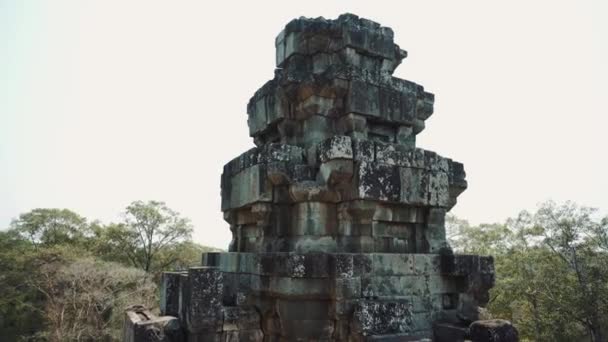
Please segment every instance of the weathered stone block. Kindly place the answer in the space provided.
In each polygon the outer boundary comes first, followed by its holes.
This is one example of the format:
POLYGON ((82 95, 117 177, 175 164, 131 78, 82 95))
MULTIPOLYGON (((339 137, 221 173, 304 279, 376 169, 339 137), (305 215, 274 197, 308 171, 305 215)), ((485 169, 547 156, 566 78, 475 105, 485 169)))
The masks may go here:
POLYGON ((494 263, 493 257, 491 256, 480 256, 479 259, 479 273, 487 275, 491 275, 495 274, 494 263))
POLYGON ((260 255, 257 253, 238 253, 238 269, 240 273, 253 274, 260 274, 260 255))
POLYGON ((255 330, 261 328, 260 318, 259 314, 254 307, 236 306, 234 307, 224 307, 223 312, 223 331, 249 330, 255 330))
POLYGON ((290 238, 283 238, 286 247, 284 251, 291 251, 299 253, 310 253, 333 252, 338 252, 338 242, 334 236, 297 236, 290 238))
POLYGON ((188 284, 185 299, 185 315, 186 327, 189 332, 196 333, 204 331, 216 331, 221 328, 223 287, 223 274, 218 268, 202 267, 193 267, 188 270, 188 284))
POLYGON ((353 236, 358 237, 363 236, 372 237, 372 223, 354 223, 349 220, 340 220, 338 226, 338 234, 341 236, 353 236))
POLYGON ((342 252, 351 253, 371 253, 375 252, 376 248, 375 241, 372 236, 340 236, 336 238, 338 250, 342 252))
POLYGON ((425 278, 413 276, 383 276, 381 277, 371 277, 373 294, 376 296, 384 298, 392 298, 406 295, 410 295, 418 296, 422 295, 426 288, 425 278))
POLYGON ((303 278, 273 277, 267 277, 267 287, 263 283, 262 291, 265 291, 270 294, 275 294, 279 296, 289 296, 293 298, 310 298, 329 299, 331 294, 331 284, 325 279, 303 278))
POLYGON ((352 278, 355 273, 355 269, 354 258, 352 254, 330 254, 329 260, 329 264, 330 276, 337 278, 352 278))
POLYGON ((363 162, 357 163, 357 171, 358 181, 356 184, 356 198, 365 199, 370 199, 384 201, 398 202, 401 195, 401 183, 399 171, 397 167, 363 162))
POLYGON ((312 95, 307 98, 299 102, 294 108, 294 114, 296 119, 302 119, 314 115, 332 116, 333 115, 340 111, 342 103, 334 98, 330 98, 317 95, 312 95))
POLYGON ((311 201, 323 202, 338 203, 341 198, 341 194, 334 190, 329 188, 326 184, 319 184, 318 182, 310 181, 305 181, 293 184, 289 188, 289 194, 292 203, 311 201))
MULTIPOLYGON (((393 34, 390 28, 383 27, 371 21, 349 14, 340 16, 337 20, 328 20, 321 18, 313 19, 303 18, 292 20, 277 37, 275 43, 277 51, 276 58, 277 66, 284 67, 295 57, 302 55, 316 56, 323 52, 330 53, 351 49, 355 53, 360 51, 362 56, 373 56, 380 60, 387 60, 386 65, 382 70, 391 73, 406 55, 405 51, 398 49, 393 42, 393 34)), ((351 64, 361 64, 351 58, 346 60, 351 64)))
POLYGON ((222 342, 260 342, 264 341, 264 335, 261 329, 251 329, 247 330, 227 331, 222 334, 222 342))
POLYGON ((334 320, 281 320, 281 336, 285 338, 284 340, 291 341, 299 339, 302 340, 325 341, 330 340, 332 335, 333 335, 335 322, 334 320))
POLYGON ((181 327, 185 327, 187 323, 186 321, 187 313, 187 306, 189 298, 188 295, 188 290, 189 280, 188 273, 181 273, 179 279, 179 315, 178 315, 181 327))
POLYGON ((316 202, 303 202, 294 204, 292 211, 292 220, 290 225, 292 228, 289 235, 309 235, 314 236, 335 235, 337 227, 336 205, 328 203, 316 202))
POLYGON ((361 281, 360 277, 355 277, 353 278, 341 278, 335 279, 334 284, 334 296, 337 300, 348 299, 354 299, 361 298, 361 281))
POLYGON ((373 217, 374 220, 381 221, 385 221, 403 223, 413 223, 411 224, 421 223, 425 222, 426 216, 423 209, 418 207, 398 205, 382 204, 378 204, 376 207, 373 217))
POLYGON ((421 332, 415 331, 417 332, 410 333, 390 334, 369 336, 365 337, 364 341, 368 342, 432 342, 432 340, 425 337, 430 335, 428 332, 421 332))
POLYGON ((223 200, 222 205, 224 210, 238 208, 258 202, 268 202, 272 201, 272 193, 270 185, 267 178, 266 167, 263 165, 255 165, 245 169, 226 180, 222 188, 222 197, 226 200, 223 200))
POLYGON ((166 316, 173 316, 178 317, 179 313, 179 284, 181 272, 163 272, 161 281, 160 300, 160 307, 161 315, 166 316))
POLYGON ((368 140, 354 139, 352 140, 353 150, 353 158, 355 161, 372 162, 375 160, 375 146, 373 142, 368 140))
POLYGON ((353 159, 353 155, 352 144, 351 138, 347 136, 335 136, 319 144, 317 150, 319 159, 322 163, 330 160, 337 159, 353 159))
POLYGON ((354 274, 360 276, 368 276, 372 273, 373 267, 373 255, 363 253, 353 254, 353 260, 354 274))
POLYGON ((199 333, 188 333, 186 342, 224 342, 223 339, 223 333, 221 332, 203 332, 199 333))
POLYGON ((409 164, 409 153, 404 152, 404 147, 396 144, 377 142, 375 142, 375 148, 376 162, 389 165, 408 166, 409 164))
POLYGON ((242 253, 222 253, 219 259, 219 267, 222 272, 226 272, 235 273, 240 271, 239 266, 239 255, 242 253))
POLYGON ((413 255, 416 273, 420 275, 431 274, 439 274, 441 270, 441 260, 440 255, 436 254, 416 254, 413 255))
POLYGON ((308 320, 312 318, 316 320, 326 320, 331 319, 330 314, 330 303, 327 301, 311 299, 303 299, 299 300, 295 299, 277 299, 276 304, 277 312, 281 320, 287 320, 291 321, 298 320, 308 320))
POLYGON ((474 274, 478 273, 479 269, 479 256, 475 255, 442 255, 440 259, 440 263, 441 271, 444 274, 456 276, 465 276, 470 274, 474 274))
POLYGON ((477 321, 472 323, 469 328, 469 332, 472 342, 515 342, 519 341, 518 336, 518 332, 510 322, 505 320, 496 319, 492 320, 477 321))
POLYGON ((433 327, 434 340, 438 342, 464 342, 467 337, 468 339, 468 327, 459 325, 452 323, 442 322, 440 323, 435 323, 433 327))
POLYGON ((447 207, 449 203, 449 188, 448 177, 447 173, 439 171, 431 171, 429 174, 429 196, 428 203, 432 206, 443 207, 447 207))
MULTIPOLYGON (((372 226, 372 233, 374 237, 391 237, 403 239, 407 242, 409 241, 414 242, 415 226, 412 224, 406 224, 398 222, 384 221, 373 221, 372 226)), ((413 250, 413 246, 408 246, 408 250, 413 250)))
POLYGON ((260 155, 260 163, 281 162, 286 162, 294 164, 300 164, 304 162, 304 152, 303 148, 296 146, 284 144, 276 143, 266 144, 261 150, 260 155))
POLYGON ((408 239, 401 238, 395 237, 374 237, 375 247, 374 251, 384 253, 410 253, 415 251, 414 247, 414 243, 408 239))
POLYGON ((399 126, 396 136, 396 141, 399 145, 403 146, 409 150, 413 150, 415 148, 416 136, 411 126, 407 126, 399 126))
POLYGON ((413 328, 412 314, 410 310, 410 304, 406 301, 377 301, 363 300, 358 303, 354 311, 353 324, 353 331, 365 336, 370 335, 377 335, 408 332, 413 328))
POLYGON ((381 117, 379 98, 379 89, 377 86, 371 85, 361 81, 355 80, 351 84, 347 98, 345 108, 346 113, 354 113, 377 118, 381 117))
POLYGON ((429 172, 423 169, 415 168, 404 167, 397 169, 399 170, 400 184, 400 194, 399 198, 401 202, 411 205, 425 206, 429 204, 430 196, 429 192, 430 182, 430 177, 429 172))
POLYGON ((202 254, 202 264, 203 266, 214 267, 219 267, 220 263, 221 253, 217 252, 207 252, 202 254))
POLYGON ((347 184, 351 181, 354 170, 354 166, 352 160, 346 159, 336 159, 325 162, 320 165, 319 174, 324 183, 330 187, 334 187, 339 184, 347 184))
POLYGON ((148 310, 140 306, 134 306, 127 309, 125 313, 125 318, 123 334, 123 341, 128 342, 179 342, 183 341, 184 337, 182 333, 178 319, 170 316, 157 317, 148 310))
POLYGON ((445 220, 446 210, 443 208, 430 208, 428 211, 427 221, 427 225, 424 231, 426 240, 429 245, 429 253, 442 253, 448 250, 450 250, 446 239, 445 228, 445 220))
POLYGON ((410 254, 391 254, 375 253, 373 257, 372 271, 374 275, 382 276, 405 275, 411 275, 415 274, 414 256, 410 254))

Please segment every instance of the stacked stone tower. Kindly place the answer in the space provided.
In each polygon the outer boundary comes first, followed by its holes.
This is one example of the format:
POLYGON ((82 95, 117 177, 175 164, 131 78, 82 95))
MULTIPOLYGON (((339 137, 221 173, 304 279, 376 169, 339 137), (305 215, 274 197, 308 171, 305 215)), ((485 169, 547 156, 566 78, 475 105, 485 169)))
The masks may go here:
POLYGON ((233 234, 228 253, 208 253, 203 256, 203 267, 192 268, 187 272, 165 273, 162 306, 163 314, 177 317, 188 341, 409 341, 430 338, 459 325, 465 326, 478 319, 478 307, 485 305, 494 277, 492 257, 453 255, 445 236, 445 216, 467 185, 462 164, 415 146, 416 137, 425 127, 425 121, 433 112, 434 96, 418 84, 391 76, 395 69, 408 54, 393 41, 393 30, 347 13, 334 20, 301 18, 291 21, 276 39, 276 76, 257 91, 247 106, 249 132, 256 146, 225 164, 221 180, 222 210, 233 234))

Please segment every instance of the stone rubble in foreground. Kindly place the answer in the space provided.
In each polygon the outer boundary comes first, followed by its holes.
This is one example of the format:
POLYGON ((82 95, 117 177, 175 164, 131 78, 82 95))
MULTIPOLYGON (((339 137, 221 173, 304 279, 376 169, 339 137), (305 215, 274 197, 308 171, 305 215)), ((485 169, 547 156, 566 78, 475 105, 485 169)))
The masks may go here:
POLYGON ((334 20, 302 18, 292 20, 276 38, 276 75, 256 92, 247 106, 249 132, 256 146, 225 164, 221 180, 222 210, 233 236, 228 253, 205 253, 201 265, 184 272, 165 272, 162 278, 161 318, 141 308, 127 311, 125 341, 174 341, 463 341, 470 338, 469 325, 473 323, 478 341, 517 341, 517 333, 507 321, 486 325, 478 319, 495 279, 492 257, 453 254, 445 237, 445 216, 467 186, 463 164, 416 146, 416 138, 433 112, 434 96, 420 85, 391 75, 408 53, 394 43, 392 29, 348 13, 334 20), (498 324, 502 334, 487 333, 498 324))

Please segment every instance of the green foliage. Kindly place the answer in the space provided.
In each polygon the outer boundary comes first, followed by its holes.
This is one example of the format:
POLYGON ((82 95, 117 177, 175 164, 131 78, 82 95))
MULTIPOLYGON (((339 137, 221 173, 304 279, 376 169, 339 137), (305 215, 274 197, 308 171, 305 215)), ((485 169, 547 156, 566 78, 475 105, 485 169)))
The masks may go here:
POLYGON ((158 301, 155 280, 160 270, 181 269, 200 264, 201 252, 213 250, 190 241, 191 227, 189 221, 167 207, 163 202, 134 202, 126 208, 123 222, 105 225, 95 221, 89 223, 86 219, 67 209, 36 209, 20 215, 11 225, 7 231, 0 231, 0 340, 15 341, 65 341, 90 340, 119 341, 124 311, 128 305, 139 304, 156 306, 158 301))
POLYGON ((47 328, 34 336, 51 341, 68 341, 87 340, 91 341, 108 340, 119 340, 124 316, 124 311, 128 306, 138 304, 150 306, 156 304, 156 286, 145 272, 141 270, 98 260, 89 257, 76 260, 61 260, 40 265, 39 276, 30 282, 32 286, 44 295, 45 302, 44 309, 44 318, 47 323, 47 328))
POLYGON ((184 241, 170 245, 158 253, 158 264, 167 266, 163 267, 161 266, 160 270, 169 271, 187 270, 189 267, 201 265, 202 254, 208 252, 217 252, 221 251, 220 249, 208 247, 189 241, 184 241))
POLYGON ((86 219, 71 211, 66 209, 35 209, 27 213, 21 214, 18 219, 11 222, 11 228, 25 238, 29 239, 34 245, 52 245, 68 243, 76 243, 85 239, 88 227, 86 219))
POLYGON ((473 226, 464 221, 450 216, 447 222, 448 235, 456 252, 494 255, 497 278, 496 286, 491 290, 491 298, 488 308, 494 316, 512 320, 517 325, 523 341, 606 341, 605 332, 608 314, 608 251, 606 241, 608 226, 608 218, 594 219, 594 209, 578 206, 569 202, 562 205, 547 201, 534 213, 524 212, 502 224, 485 224, 473 226))
POLYGON ((8 340, 16 341, 19 335, 31 335, 42 328, 41 309, 43 299, 39 293, 28 286, 25 281, 29 275, 27 268, 31 263, 34 248, 29 241, 23 239, 16 230, 5 232, 0 232, 0 336, 4 336, 8 340))
MULTIPOLYGON (((35 209, 14 220, 8 230, 0 232, 0 336, 7 340, 50 341, 91 340, 119 341, 123 310, 130 304, 157 304, 155 281, 160 270, 177 270, 200 264, 201 253, 212 249, 198 245, 189 239, 193 228, 187 220, 161 202, 137 202, 127 206, 122 222, 104 225, 96 221, 90 222, 77 214, 65 209, 35 209)), ((451 215, 447 220, 448 236, 456 253, 494 255, 497 278, 496 286, 491 290, 488 308, 494 316, 509 319, 518 327, 523 341, 584 341, 605 342, 608 323, 608 217, 597 219, 595 210, 570 203, 559 205, 548 201, 534 213, 524 212, 502 224, 472 225, 451 215)))
POLYGON ((188 219, 183 218, 176 212, 170 209, 162 202, 150 201, 146 203, 139 201, 131 203, 127 208, 124 215, 125 219, 122 224, 110 225, 106 230, 106 240, 109 245, 115 248, 115 252, 122 253, 123 257, 129 260, 132 265, 148 272, 157 272, 163 270, 179 261, 179 249, 175 248, 178 244, 191 239, 192 227, 188 219))
POLYGON ((482 224, 478 226, 472 226, 465 220, 460 219, 452 215, 448 214, 446 218, 446 230, 448 238, 453 248, 460 253, 468 254, 491 255, 508 248, 512 232, 504 225, 500 224, 482 224))

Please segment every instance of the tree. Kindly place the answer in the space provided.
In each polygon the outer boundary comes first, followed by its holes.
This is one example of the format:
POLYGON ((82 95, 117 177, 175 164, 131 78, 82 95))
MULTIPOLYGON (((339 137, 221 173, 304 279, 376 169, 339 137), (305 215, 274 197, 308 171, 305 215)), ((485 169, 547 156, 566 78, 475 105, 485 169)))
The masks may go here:
POLYGON ((157 293, 156 286, 149 274, 140 269, 103 261, 93 256, 80 245, 59 244, 55 245, 41 245, 34 247, 33 243, 14 230, 0 232, 0 340, 15 341, 119 341, 124 310, 127 306, 135 304, 152 305, 157 302, 157 293))
POLYGON ((41 260, 38 275, 27 282, 44 296, 45 300, 43 315, 46 322, 46 328, 35 335, 51 342, 72 341, 119 341, 125 309, 129 306, 135 304, 150 306, 156 302, 156 286, 144 271, 98 260, 89 257, 76 260, 67 260, 60 258, 53 260, 41 260))
POLYGON ((124 223, 109 225, 104 233, 108 244, 117 252, 122 253, 134 266, 142 269, 147 272, 164 269, 169 265, 177 261, 179 252, 171 247, 182 242, 191 240, 192 227, 189 220, 181 217, 178 213, 170 209, 162 202, 150 201, 146 203, 139 201, 135 201, 128 206, 124 214, 124 223))
MULTIPOLYGON (((544 243, 554 256, 558 257, 569 276, 570 284, 568 301, 564 301, 563 296, 551 298, 554 305, 564 312, 570 313, 571 317, 579 322, 588 329, 592 342, 606 342, 606 336, 604 330, 603 321, 608 313, 608 286, 607 251, 604 244, 606 233, 608 229, 608 217, 598 222, 592 217, 596 210, 588 207, 581 207, 571 202, 559 206, 552 202, 548 202, 540 207, 533 219, 532 223, 542 235, 544 243)), ((551 287, 547 292, 551 294, 551 287)))
POLYGON ((31 211, 20 215, 18 219, 14 220, 11 224, 11 228, 18 232, 24 237, 30 240, 34 246, 43 245, 53 245, 67 243, 75 243, 85 238, 88 226, 85 218, 67 209, 35 209, 31 211))
POLYGON ((518 328, 523 341, 577 341, 590 339, 595 342, 605 342, 605 330, 608 314, 608 217, 599 220, 594 217, 595 209, 578 206, 569 202, 562 205, 548 202, 543 204, 533 213, 523 211, 517 217, 509 219, 503 224, 491 224, 471 225, 465 221, 450 216, 447 221, 448 236, 456 252, 494 255, 496 274, 496 286, 491 290, 488 308, 494 316, 511 319, 518 328))
POLYGON ((43 328, 42 310, 43 300, 40 293, 29 287, 26 281, 34 275, 36 271, 28 269, 29 261, 36 251, 31 242, 25 239, 16 230, 0 231, 0 335, 8 341, 17 341, 20 335, 31 335, 43 328))
POLYGON ((167 270, 186 270, 190 267, 195 266, 200 266, 202 254, 206 252, 217 252, 221 251, 220 249, 204 246, 191 241, 182 241, 184 242, 177 243, 167 247, 159 253, 158 258, 159 264, 168 266, 167 270))
POLYGON ((132 304, 154 305, 157 301, 154 280, 155 272, 171 268, 183 269, 200 263, 201 252, 216 250, 191 242, 190 237, 192 229, 189 221, 170 209, 162 202, 133 202, 125 211, 123 223, 105 225, 97 221, 89 222, 78 214, 66 209, 36 209, 20 215, 6 231, 0 231, 0 340, 21 341, 56 341, 89 340, 119 341, 125 307, 132 304))
POLYGON ((470 225, 468 221, 458 218, 450 214, 446 218, 446 229, 447 237, 452 247, 456 252, 466 254, 471 254, 488 255, 495 254, 508 248, 512 239, 512 231, 504 224, 495 223, 491 224, 470 225))

